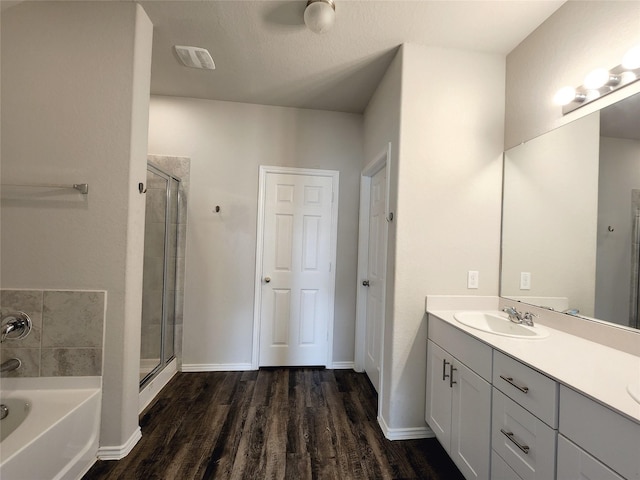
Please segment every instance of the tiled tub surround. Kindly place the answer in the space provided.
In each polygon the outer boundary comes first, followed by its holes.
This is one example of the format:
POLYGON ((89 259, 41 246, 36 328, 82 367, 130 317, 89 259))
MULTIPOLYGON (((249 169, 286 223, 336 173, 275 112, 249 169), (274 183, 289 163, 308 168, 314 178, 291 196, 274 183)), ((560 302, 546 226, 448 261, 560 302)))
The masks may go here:
POLYGON ((4 314, 10 311, 22 310, 32 318, 33 328, 29 335, 22 340, 7 340, 0 346, 0 360, 3 362, 11 358, 19 358, 22 363, 21 367, 14 371, 2 373, 3 377, 99 376, 102 372, 103 337, 106 301, 106 291, 31 290, 1 289, 0 294, 0 311, 4 314))

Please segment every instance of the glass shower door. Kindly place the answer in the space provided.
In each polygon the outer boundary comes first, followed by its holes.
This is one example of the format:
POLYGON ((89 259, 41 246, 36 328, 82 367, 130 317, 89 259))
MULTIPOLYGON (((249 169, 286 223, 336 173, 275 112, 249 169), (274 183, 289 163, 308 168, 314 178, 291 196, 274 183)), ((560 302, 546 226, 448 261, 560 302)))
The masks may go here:
POLYGON ((141 328, 140 383, 141 387, 156 375, 174 356, 175 322, 176 260, 179 180, 149 164, 147 174, 143 284, 143 298, 141 328))

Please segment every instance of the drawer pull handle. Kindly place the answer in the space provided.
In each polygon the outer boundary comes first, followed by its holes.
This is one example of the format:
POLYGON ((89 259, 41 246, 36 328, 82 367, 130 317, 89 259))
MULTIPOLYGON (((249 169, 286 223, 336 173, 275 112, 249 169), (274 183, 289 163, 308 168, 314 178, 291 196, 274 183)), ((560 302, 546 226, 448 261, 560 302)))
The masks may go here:
POLYGON ((526 394, 529 390, 529 388, 525 386, 521 386, 515 383, 512 377, 506 377, 500 374, 500 378, 507 382, 522 392, 526 394))
POLYGON ((499 430, 523 452, 528 455, 530 448, 530 447, 521 443, 515 439, 513 432, 510 432, 503 429, 499 430))
POLYGON ((450 367, 449 384, 450 388, 453 388, 453 385, 458 383, 457 382, 453 380, 453 372, 458 370, 457 369, 456 367, 455 369, 451 363, 450 367))
POLYGON ((451 363, 446 361, 446 360, 447 359, 443 359, 442 376, 442 380, 445 381, 445 380, 449 375, 446 374, 446 366, 451 363))

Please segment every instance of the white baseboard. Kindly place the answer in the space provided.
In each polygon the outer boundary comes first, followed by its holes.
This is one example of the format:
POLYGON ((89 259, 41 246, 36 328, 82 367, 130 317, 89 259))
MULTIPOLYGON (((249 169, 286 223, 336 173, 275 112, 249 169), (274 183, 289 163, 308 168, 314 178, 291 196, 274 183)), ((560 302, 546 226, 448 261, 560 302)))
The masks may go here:
POLYGON ((183 372, 196 372, 219 371, 246 371, 254 369, 251 363, 231 364, 187 364, 183 363, 181 370, 183 372))
POLYGON ((383 433, 388 440, 405 440, 427 438, 431 438, 436 437, 434 433, 427 425, 420 427, 392 428, 387 425, 383 417, 378 416, 378 421, 383 433))
MULTIPOLYGON (((251 363, 233 364, 187 364, 183 363, 181 370, 183 372, 195 372, 218 371, 243 371, 254 370, 254 369, 251 363)), ((332 362, 330 369, 355 369, 355 364, 351 361, 342 361, 340 362, 332 362)))
POLYGON ((119 460, 127 456, 142 437, 141 429, 138 427, 127 441, 123 445, 117 446, 102 446, 98 448, 97 457, 101 460, 119 460))
POLYGON ((341 361, 339 362, 333 362, 331 368, 334 369, 355 369, 355 363, 352 361, 341 361))

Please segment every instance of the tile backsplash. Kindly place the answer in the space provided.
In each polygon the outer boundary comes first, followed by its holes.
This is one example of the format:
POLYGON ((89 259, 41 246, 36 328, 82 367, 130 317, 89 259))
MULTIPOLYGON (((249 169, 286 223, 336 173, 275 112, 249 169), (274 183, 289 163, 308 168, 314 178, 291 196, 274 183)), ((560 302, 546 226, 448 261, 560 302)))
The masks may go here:
POLYGON ((21 377, 92 376, 102 375, 103 338, 105 315, 106 291, 32 290, 21 290, 1 289, 0 294, 0 311, 3 316, 11 311, 23 311, 30 316, 33 326, 32 330, 26 338, 18 340, 7 339, 0 346, 0 361, 16 358, 20 359, 23 365, 17 370, 3 373, 2 377, 21 377))

